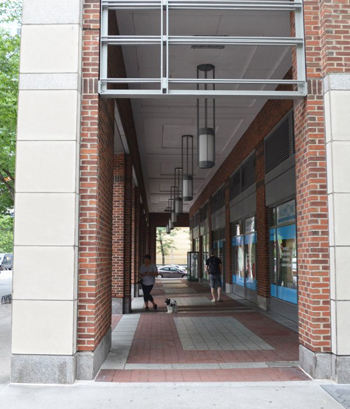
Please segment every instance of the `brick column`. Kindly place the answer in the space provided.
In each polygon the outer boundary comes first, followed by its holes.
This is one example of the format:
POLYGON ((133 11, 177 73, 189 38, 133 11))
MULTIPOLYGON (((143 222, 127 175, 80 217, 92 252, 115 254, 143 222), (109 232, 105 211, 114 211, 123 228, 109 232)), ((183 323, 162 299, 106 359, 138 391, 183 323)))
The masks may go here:
POLYGON ((125 183, 124 206, 124 275, 124 288, 123 309, 123 313, 131 313, 131 281, 132 259, 131 253, 132 249, 132 164, 130 155, 125 155, 125 183))
POLYGON ((149 234, 150 254, 152 258, 152 262, 155 263, 156 263, 156 255, 157 251, 156 240, 156 233, 157 235, 156 226, 151 225, 149 229, 149 234))
POLYGON ((230 212, 230 184, 228 179, 225 183, 225 271, 226 286, 225 291, 230 292, 232 291, 232 269, 231 264, 232 258, 231 253, 232 249, 231 242, 231 235, 230 212))
MULTIPOLYGON (((134 260, 135 279, 137 281, 139 274, 138 275, 141 264, 140 249, 140 218, 141 214, 140 199, 140 192, 138 187, 136 187, 135 190, 135 221, 134 250, 135 255, 134 260)), ((134 297, 139 296, 139 294, 138 289, 139 289, 137 284, 135 284, 134 287, 134 297)))
POLYGON ((348 214, 350 206, 350 191, 348 177, 350 170, 350 136, 349 125, 350 79, 349 50, 350 27, 348 23, 349 15, 349 5, 337 0, 329 2, 305 0, 305 20, 308 96, 304 100, 295 103, 296 164, 297 184, 297 213, 299 308, 300 359, 302 367, 315 378, 332 378, 339 382, 345 383, 350 382, 350 327, 348 323, 350 312, 350 291, 348 270, 350 237, 348 232, 350 227, 348 214))
POLYGON ((212 212, 212 207, 211 200, 209 200, 208 205, 208 220, 209 238, 209 253, 213 246, 213 242, 212 225, 212 218, 211 220, 212 212))
POLYGON ((257 261, 256 259, 258 288, 257 291, 257 304, 260 308, 267 309, 268 305, 267 301, 270 296, 269 260, 269 236, 268 213, 268 208, 266 207, 264 178, 265 174, 264 153, 264 139, 258 143, 256 150, 256 210, 257 250, 257 261))
POLYGON ((202 281, 203 277, 203 237, 201 234, 199 237, 199 259, 198 268, 199 266, 198 273, 198 277, 200 282, 202 281))
POLYGON ((132 212, 131 208, 132 190, 132 173, 131 160, 129 156, 124 154, 116 154, 114 157, 114 174, 113 197, 113 244, 112 267, 112 313, 129 313, 131 308, 131 224, 132 226, 131 218, 132 212))

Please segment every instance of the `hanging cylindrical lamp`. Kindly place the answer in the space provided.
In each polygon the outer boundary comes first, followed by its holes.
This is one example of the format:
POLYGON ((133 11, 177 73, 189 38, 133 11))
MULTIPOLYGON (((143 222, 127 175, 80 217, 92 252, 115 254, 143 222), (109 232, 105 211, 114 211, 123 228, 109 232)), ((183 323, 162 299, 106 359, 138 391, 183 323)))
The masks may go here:
MULTIPOLYGON (((166 225, 166 234, 170 234, 171 230, 169 223, 169 220, 166 225)), ((171 213, 171 206, 170 208, 169 203, 168 201, 168 205, 164 211, 169 214, 171 213)))
POLYGON ((171 189, 171 195, 172 205, 171 216, 171 220, 173 224, 176 223, 177 219, 177 216, 175 212, 175 202, 176 190, 176 186, 172 186, 171 189))
POLYGON ((193 135, 183 135, 182 138, 182 197, 183 201, 191 201, 193 198, 193 135))
POLYGON ((183 213, 183 209, 182 188, 182 168, 175 168, 174 175, 175 192, 174 205, 175 213, 177 216, 183 213))
MULTIPOLYGON (((204 104, 200 103, 199 97, 197 100, 197 129, 198 141, 197 145, 198 149, 198 163, 199 167, 204 169, 211 168, 215 165, 215 98, 204 98, 204 104)), ((215 80, 215 67, 211 64, 202 64, 197 67, 197 79, 208 79, 209 74, 211 80, 215 80)), ((208 91, 206 90, 215 91, 215 83, 208 84, 197 83, 197 91, 203 90, 208 91)))
POLYGON ((170 230, 173 230, 174 228, 174 223, 176 223, 177 217, 176 219, 176 215, 174 211, 174 201, 172 193, 172 187, 171 189, 171 197, 168 201, 169 204, 168 207, 170 209, 169 216, 169 226, 170 230))

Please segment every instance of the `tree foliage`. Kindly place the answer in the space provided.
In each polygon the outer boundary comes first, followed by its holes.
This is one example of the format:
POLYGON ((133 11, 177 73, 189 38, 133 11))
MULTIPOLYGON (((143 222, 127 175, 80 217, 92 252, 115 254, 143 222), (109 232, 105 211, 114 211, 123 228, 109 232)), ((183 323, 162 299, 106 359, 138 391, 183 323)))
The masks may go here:
POLYGON ((0 218, 0 253, 12 253, 13 249, 13 217, 12 217, 8 215, 2 215, 0 218))
POLYGON ((20 0, 0 0, 0 21, 3 22, 20 22, 21 18, 22 10, 22 1, 20 0))
POLYGON ((172 250, 176 249, 176 247, 174 243, 174 239, 172 237, 176 236, 177 232, 177 231, 176 227, 175 229, 171 231, 170 235, 169 236, 166 232, 166 228, 162 227, 158 227, 157 230, 157 253, 161 253, 162 255, 162 263, 164 266, 165 262, 165 256, 166 256, 170 255, 171 251, 172 250))
MULTIPOLYGON (((14 197, 15 150, 16 140, 17 114, 19 60, 20 38, 18 35, 13 36, 2 27, 0 30, 0 214, 4 214, 8 209, 13 207, 14 197)), ((0 23, 19 22, 21 13, 21 1, 9 0, 4 1, 0 0, 0 23)))

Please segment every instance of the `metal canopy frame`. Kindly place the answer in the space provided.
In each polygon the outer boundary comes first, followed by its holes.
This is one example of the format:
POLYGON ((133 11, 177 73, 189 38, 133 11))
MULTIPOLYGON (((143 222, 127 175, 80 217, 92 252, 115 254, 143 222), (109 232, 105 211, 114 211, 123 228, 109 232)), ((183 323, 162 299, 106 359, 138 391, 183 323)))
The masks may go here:
MULTIPOLYGON (((179 96, 210 97, 226 97, 230 96, 259 97, 277 99, 293 99, 306 97, 307 92, 305 56, 303 10, 302 0, 286 1, 270 1, 206 0, 101 0, 101 43, 99 92, 101 96, 112 98, 137 98, 179 96), (173 45, 209 46, 283 46, 295 48, 295 54, 297 78, 292 80, 274 79, 219 79, 169 78, 169 48, 173 45), (290 37, 194 36, 179 36, 169 35, 169 22, 171 10, 219 10, 286 11, 294 12, 295 18, 295 37, 290 37), (126 46, 128 45, 158 45, 160 49, 160 78, 108 78, 108 46, 126 46), (160 36, 150 35, 108 35, 108 16, 109 10, 158 10, 160 14, 160 36), (265 85, 293 85, 293 90, 223 90, 219 89, 211 90, 198 90, 197 84, 219 84, 242 85, 246 84, 265 85), (126 84, 159 84, 155 89, 128 89, 126 84), (196 86, 193 90, 183 89, 172 89, 171 84, 192 84, 196 86), (108 84, 124 84, 125 89, 109 89, 108 84)), ((197 69, 193 67, 193 74, 197 69)))

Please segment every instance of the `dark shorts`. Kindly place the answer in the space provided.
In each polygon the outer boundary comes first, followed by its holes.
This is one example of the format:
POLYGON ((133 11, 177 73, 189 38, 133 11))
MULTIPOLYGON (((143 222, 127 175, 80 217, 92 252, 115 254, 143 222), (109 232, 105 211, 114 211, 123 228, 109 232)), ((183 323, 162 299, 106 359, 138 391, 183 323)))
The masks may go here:
POLYGON ((222 287, 221 279, 221 275, 210 275, 209 278, 209 284, 211 288, 215 288, 222 287))

